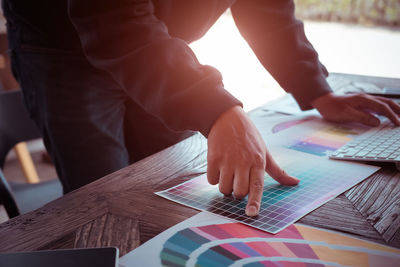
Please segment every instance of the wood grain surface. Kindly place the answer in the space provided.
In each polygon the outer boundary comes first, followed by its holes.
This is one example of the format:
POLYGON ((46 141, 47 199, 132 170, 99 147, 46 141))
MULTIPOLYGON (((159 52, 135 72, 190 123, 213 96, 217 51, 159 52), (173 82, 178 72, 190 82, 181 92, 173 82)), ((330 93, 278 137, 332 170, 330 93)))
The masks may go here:
MULTIPOLYGON (((120 254, 123 255, 164 230, 198 213, 198 211, 172 202, 157 196, 154 192, 167 188, 204 173, 206 169, 206 140, 199 133, 171 147, 70 193, 52 202, 37 210, 10 220, 0 225, 0 252, 8 252, 80 247, 117 246, 120 250, 120 254)), ((391 165, 384 165, 382 169, 363 182, 302 218, 300 223, 352 234, 364 239, 371 240, 400 248, 400 173, 391 165)), ((398 80, 386 79, 392 84, 399 84, 398 80)), ((385 86, 385 82, 375 77, 374 81, 380 80, 380 85, 385 86)), ((362 82, 363 77, 357 76, 362 82)))

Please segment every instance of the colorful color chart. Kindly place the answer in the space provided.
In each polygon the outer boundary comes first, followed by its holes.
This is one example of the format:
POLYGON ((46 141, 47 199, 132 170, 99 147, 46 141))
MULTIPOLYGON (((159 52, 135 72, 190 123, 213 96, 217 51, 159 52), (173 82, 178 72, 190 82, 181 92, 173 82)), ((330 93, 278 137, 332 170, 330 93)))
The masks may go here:
POLYGON ((213 267, 236 266, 257 267, 261 266, 284 267, 294 266, 301 267, 336 266, 385 267, 398 267, 400 260, 400 250, 375 243, 354 238, 348 235, 313 227, 296 224, 289 227, 275 235, 223 218, 207 212, 202 212, 168 229, 121 258, 118 265, 122 267, 145 266, 184 267, 182 266, 213 267))
POLYGON ((247 199, 238 200, 231 196, 227 197, 220 193, 217 186, 208 185, 206 174, 156 194, 171 200, 197 209, 212 212, 266 231, 272 233, 277 233, 305 215, 361 181, 380 168, 377 167, 345 162, 332 161, 311 156, 303 156, 284 154, 285 156, 280 164, 288 173, 299 178, 301 182, 296 186, 284 186, 279 184, 267 175, 265 177, 261 208, 258 216, 250 217, 245 215, 245 208, 247 199))
POLYGON ((376 244, 356 239, 335 233, 299 225, 293 225, 276 235, 271 234, 237 223, 225 223, 186 228, 177 232, 164 243, 160 256, 162 265, 171 267, 190 266, 204 267, 215 266, 277 267, 294 266, 308 267, 327 266, 395 266, 400 260, 399 250, 392 249, 376 244))
POLYGON ((336 124, 325 121, 319 117, 313 116, 298 116, 287 121, 278 122, 272 126, 271 131, 274 135, 270 136, 265 134, 265 124, 269 123, 266 119, 264 122, 260 119, 255 121, 257 128, 262 129, 262 134, 266 142, 269 146, 274 145, 278 145, 293 150, 321 157, 327 157, 329 153, 338 149, 350 141, 356 136, 366 131, 368 127, 357 124, 336 124))
POLYGON ((291 149, 319 156, 326 156, 328 152, 334 151, 346 144, 347 142, 351 141, 353 137, 357 135, 358 133, 350 128, 345 127, 341 126, 332 126, 315 132, 311 134, 306 136, 302 136, 300 139, 294 140, 292 144, 288 145, 288 148, 291 149))

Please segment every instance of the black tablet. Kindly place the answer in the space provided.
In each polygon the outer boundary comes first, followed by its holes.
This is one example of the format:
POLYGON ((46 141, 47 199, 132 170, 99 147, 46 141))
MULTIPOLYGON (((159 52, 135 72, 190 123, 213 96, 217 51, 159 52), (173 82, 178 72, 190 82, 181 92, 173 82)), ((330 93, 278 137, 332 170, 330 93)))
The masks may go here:
POLYGON ((118 267, 118 248, 112 247, 106 247, 104 248, 93 248, 75 249, 55 250, 9 253, 0 253, 0 267, 23 267, 27 266, 32 267, 72 267, 70 266, 79 267, 118 267))

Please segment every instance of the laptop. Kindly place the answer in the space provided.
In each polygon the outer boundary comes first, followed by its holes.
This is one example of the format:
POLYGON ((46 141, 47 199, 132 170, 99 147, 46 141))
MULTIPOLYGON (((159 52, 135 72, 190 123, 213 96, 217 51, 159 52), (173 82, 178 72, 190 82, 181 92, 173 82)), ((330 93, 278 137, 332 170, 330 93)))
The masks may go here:
POLYGON ((27 266, 32 267, 117 267, 118 263, 119 253, 118 248, 112 247, 106 247, 102 248, 91 248, 73 249, 51 250, 27 252, 5 253, 0 253, 0 267, 23 267, 27 266))

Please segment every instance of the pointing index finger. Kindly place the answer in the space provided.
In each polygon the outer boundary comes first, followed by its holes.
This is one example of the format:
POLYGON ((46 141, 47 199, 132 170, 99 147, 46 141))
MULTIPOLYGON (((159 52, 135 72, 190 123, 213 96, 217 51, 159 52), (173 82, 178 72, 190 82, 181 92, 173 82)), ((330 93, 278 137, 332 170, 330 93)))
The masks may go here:
POLYGON ((264 176, 265 172, 263 168, 255 168, 253 167, 250 172, 249 190, 248 201, 246 208, 246 215, 250 216, 254 216, 258 215, 260 208, 262 198, 263 194, 264 180, 264 176))

